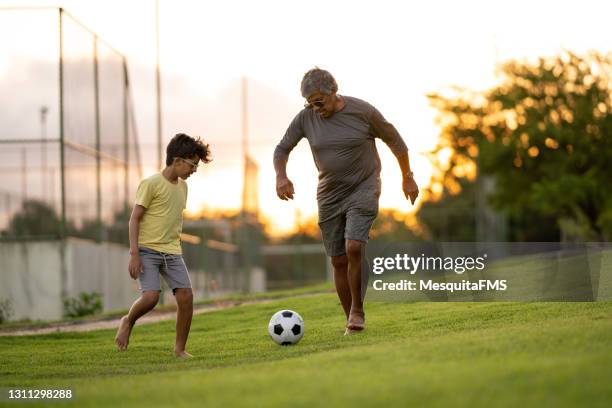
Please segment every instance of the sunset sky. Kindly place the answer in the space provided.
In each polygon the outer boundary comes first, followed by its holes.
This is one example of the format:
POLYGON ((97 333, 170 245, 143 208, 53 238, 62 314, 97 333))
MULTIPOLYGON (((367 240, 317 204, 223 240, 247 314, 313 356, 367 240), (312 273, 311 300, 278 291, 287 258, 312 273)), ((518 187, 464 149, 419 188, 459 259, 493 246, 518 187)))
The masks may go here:
MULTIPOLYGON (((580 53, 592 49, 607 53, 612 49, 611 2, 601 1, 436 1, 419 2, 381 1, 178 1, 160 0, 161 20, 161 56, 165 143, 178 131, 201 136, 212 146, 214 161, 189 180, 190 192, 188 210, 239 208, 242 184, 240 77, 249 77, 249 151, 259 165, 259 195, 261 211, 277 233, 291 229, 298 208, 304 218, 316 214, 315 196, 317 176, 307 142, 303 140, 290 157, 288 172, 296 187, 296 200, 288 204, 275 197, 272 152, 292 118, 303 107, 298 85, 304 72, 316 65, 332 72, 339 83, 339 93, 362 98, 375 105, 397 128, 410 148, 410 157, 418 183, 425 188, 432 172, 424 154, 436 145, 438 133, 426 95, 454 85, 482 90, 496 84, 495 65, 509 59, 557 54, 565 49, 580 53)), ((61 5, 128 57, 146 176, 156 171, 154 84, 155 42, 155 2, 151 0, 122 1, 106 0, 42 1, 0 1, 0 6, 25 5, 61 5)), ((379 142, 379 152, 383 161, 381 206, 409 212, 413 208, 403 197, 399 167, 386 146, 379 142)), ((35 45, 40 32, 33 25, 20 40, 35 45)), ((12 61, 0 60, 0 78, 9 68, 12 61)))

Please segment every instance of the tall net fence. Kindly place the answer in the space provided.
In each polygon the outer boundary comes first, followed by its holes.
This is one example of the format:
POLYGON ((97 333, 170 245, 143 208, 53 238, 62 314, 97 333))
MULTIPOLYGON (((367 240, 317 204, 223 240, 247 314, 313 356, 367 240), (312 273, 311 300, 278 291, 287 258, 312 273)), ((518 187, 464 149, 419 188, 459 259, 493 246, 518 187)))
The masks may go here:
POLYGON ((134 123, 126 58, 63 9, 49 8, 45 9, 0 9, 0 34, 15 41, 4 41, 0 47, 0 81, 3 91, 0 95, 2 106, 9 107, 0 113, 0 196, 0 231, 3 239, 74 236, 103 241, 127 242, 128 204, 142 175, 136 128, 134 123))

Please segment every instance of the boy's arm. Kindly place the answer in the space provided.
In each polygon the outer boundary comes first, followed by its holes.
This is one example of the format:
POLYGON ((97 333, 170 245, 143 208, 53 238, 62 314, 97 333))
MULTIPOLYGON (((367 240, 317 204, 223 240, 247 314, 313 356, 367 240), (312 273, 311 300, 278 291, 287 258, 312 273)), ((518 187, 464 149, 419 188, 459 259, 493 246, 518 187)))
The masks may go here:
POLYGON ((140 223, 146 209, 145 207, 135 204, 130 217, 129 224, 130 258, 128 269, 130 275, 133 279, 137 279, 142 269, 142 264, 139 256, 138 247, 138 242, 140 223))

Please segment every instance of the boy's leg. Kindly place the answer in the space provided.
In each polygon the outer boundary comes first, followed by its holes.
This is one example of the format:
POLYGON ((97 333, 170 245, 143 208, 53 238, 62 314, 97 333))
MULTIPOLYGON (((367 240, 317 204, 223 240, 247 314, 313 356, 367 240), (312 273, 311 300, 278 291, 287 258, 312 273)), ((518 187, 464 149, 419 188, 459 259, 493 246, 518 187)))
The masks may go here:
POLYGON ((175 291, 175 296, 177 304, 176 338, 174 351, 177 357, 191 357, 191 355, 185 351, 187 341, 193 316, 193 293, 191 288, 177 288, 175 291))
POLYGON ((142 316, 154 308, 158 301, 161 290, 160 271, 160 267, 163 261, 163 257, 158 252, 148 248, 140 247, 139 254, 143 267, 138 278, 141 294, 140 298, 133 303, 128 314, 122 318, 119 326, 115 340, 119 350, 126 350, 127 348, 131 331, 136 321, 142 316))
POLYGON ((173 291, 177 305, 176 338, 174 351, 177 357, 191 357, 191 354, 187 353, 185 349, 190 329, 193 313, 193 295, 192 286, 186 266, 181 255, 175 255, 165 254, 164 264, 162 270, 162 274, 173 291))
POLYGON ((122 317, 120 323, 115 340, 118 347, 122 351, 127 349, 132 328, 137 320, 142 316, 154 308, 159 299, 159 291, 146 291, 142 293, 141 297, 136 300, 131 307, 128 314, 122 317))

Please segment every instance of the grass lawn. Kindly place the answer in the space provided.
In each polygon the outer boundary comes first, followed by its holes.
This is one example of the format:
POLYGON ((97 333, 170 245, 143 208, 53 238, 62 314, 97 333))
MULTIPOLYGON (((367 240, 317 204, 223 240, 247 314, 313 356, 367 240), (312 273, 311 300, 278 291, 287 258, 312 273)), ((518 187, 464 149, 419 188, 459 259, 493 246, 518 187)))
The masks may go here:
MULTIPOLYGON (((128 352, 116 352, 113 342, 114 331, 106 330, 84 333, 68 333, 21 337, 0 337, 0 388, 72 388, 76 398, 68 404, 81 407, 136 406, 313 406, 490 406, 608 406, 612 400, 612 303, 389 303, 371 302, 367 303, 368 329, 364 334, 344 337, 340 305, 333 294, 280 299, 270 303, 248 305, 195 316, 187 349, 197 357, 188 361, 172 358, 174 330, 172 321, 135 327, 128 352), (306 335, 297 346, 279 347, 267 336, 267 321, 274 312, 284 308, 296 309, 306 321, 306 335)), ((5 407, 18 404, 4 401, 5 407)))
MULTIPOLYGON (((243 293, 235 294, 203 300, 199 300, 195 302, 195 307, 227 303, 228 302, 244 302, 273 299, 335 291, 333 283, 327 282, 314 285, 290 289, 276 290, 260 293, 243 293)), ((115 310, 93 315, 89 315, 81 317, 65 317, 56 321, 25 320, 4 322, 0 326, 0 331, 8 331, 20 329, 31 329, 52 327, 58 325, 83 323, 120 318, 128 312, 128 309, 115 310)), ((176 304, 164 305, 158 304, 153 311, 158 312, 168 312, 176 310, 176 304)), ((165 292, 165 296, 172 296, 169 292, 165 292)))

